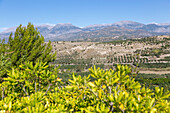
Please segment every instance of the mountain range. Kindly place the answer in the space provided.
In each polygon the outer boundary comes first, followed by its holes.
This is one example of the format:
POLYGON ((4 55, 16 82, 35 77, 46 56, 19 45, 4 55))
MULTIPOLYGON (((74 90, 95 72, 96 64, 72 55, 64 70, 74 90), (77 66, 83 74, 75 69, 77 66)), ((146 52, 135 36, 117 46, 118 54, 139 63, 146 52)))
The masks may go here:
MULTIPOLYGON (((69 23, 64 23, 53 25, 44 24, 42 25, 36 25, 35 27, 37 28, 41 35, 43 35, 45 39, 45 41, 51 40, 52 41, 72 41, 90 39, 98 39, 102 38, 103 40, 106 38, 110 38, 114 39, 116 37, 123 37, 123 39, 128 38, 139 38, 151 36, 162 35, 170 35, 170 23, 165 23, 157 24, 159 23, 143 24, 138 22, 130 21, 121 21, 111 24, 100 24, 90 25, 82 28, 77 26, 75 26, 69 23)), ((0 39, 4 39, 2 38, 8 39, 9 35, 11 32, 14 33, 17 27, 13 27, 1 32, 0 33, 0 39)))

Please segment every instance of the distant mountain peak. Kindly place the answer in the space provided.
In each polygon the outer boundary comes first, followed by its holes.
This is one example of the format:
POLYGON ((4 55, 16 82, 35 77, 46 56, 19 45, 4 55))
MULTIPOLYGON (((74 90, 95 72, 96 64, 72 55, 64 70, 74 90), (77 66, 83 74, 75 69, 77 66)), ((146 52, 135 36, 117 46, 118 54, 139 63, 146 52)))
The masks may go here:
POLYGON ((70 23, 59 23, 54 26, 74 26, 70 23))
MULTIPOLYGON (((52 41, 70 40, 94 38, 101 38, 118 36, 135 37, 143 37, 147 36, 164 35, 170 35, 170 23, 158 23, 144 24, 137 22, 127 20, 116 22, 112 24, 97 24, 91 25, 84 27, 79 27, 74 25, 70 23, 65 23, 51 24, 47 24, 35 25, 35 29, 36 27, 40 33, 41 34, 43 35, 46 41, 50 40, 52 41)), ((4 39, 8 40, 9 35, 12 31, 14 33, 17 27, 11 27, 11 28, 4 30, 6 31, 0 32, 0 39, 6 38, 4 39)))
POLYGON ((92 24, 94 25, 89 25, 83 28, 97 27, 106 26, 111 26, 113 24, 92 24))
POLYGON ((157 25, 163 26, 167 26, 170 25, 170 23, 157 23, 157 25))
POLYGON ((123 21, 115 22, 114 25, 121 25, 119 26, 131 24, 136 24, 145 25, 143 24, 138 22, 126 20, 123 21))
POLYGON ((54 24, 43 24, 39 25, 34 25, 34 27, 52 27, 56 25, 54 24))
POLYGON ((15 32, 15 31, 17 27, 16 26, 14 27, 8 28, 5 30, 1 32, 0 31, 1 34, 6 33, 8 33, 15 32))

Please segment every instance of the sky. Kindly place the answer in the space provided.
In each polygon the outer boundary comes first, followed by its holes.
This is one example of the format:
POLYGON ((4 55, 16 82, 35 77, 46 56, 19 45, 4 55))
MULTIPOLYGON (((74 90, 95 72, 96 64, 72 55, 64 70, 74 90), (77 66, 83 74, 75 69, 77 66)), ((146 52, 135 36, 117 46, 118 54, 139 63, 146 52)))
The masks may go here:
POLYGON ((27 25, 29 21, 30 22, 35 25, 46 24, 68 23, 72 23, 72 24, 77 26, 82 27, 93 24, 107 24, 117 22, 117 21, 128 20, 134 21, 146 24, 151 23, 170 23, 170 0, 0 0, 0 32, 10 27, 19 26, 20 24, 25 25, 27 25))

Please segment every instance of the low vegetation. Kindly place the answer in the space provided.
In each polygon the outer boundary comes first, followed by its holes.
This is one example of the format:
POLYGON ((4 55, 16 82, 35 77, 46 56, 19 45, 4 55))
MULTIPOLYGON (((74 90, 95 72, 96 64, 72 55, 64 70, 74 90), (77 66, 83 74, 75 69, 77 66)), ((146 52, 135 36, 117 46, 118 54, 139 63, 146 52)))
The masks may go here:
POLYGON ((139 82, 136 82, 131 72, 131 67, 118 65, 116 70, 103 70, 99 68, 94 67, 89 69, 90 73, 89 75, 84 77, 72 75, 71 79, 69 79, 67 84, 62 83, 61 79, 57 77, 56 73, 47 70, 48 65, 41 62, 37 62, 35 66, 31 65, 34 63, 26 63, 21 65, 16 69, 12 69, 8 74, 8 78, 4 78, 4 80, 1 85, 2 94, 0 104, 1 112, 5 111, 8 112, 34 112, 38 113, 41 112, 107 112, 150 112, 154 113, 159 112, 170 112, 169 101, 167 100, 170 95, 169 91, 166 91, 162 88, 156 87, 154 91, 145 87, 146 86, 141 86, 139 82), (93 81, 89 80, 90 76, 96 79, 93 81))

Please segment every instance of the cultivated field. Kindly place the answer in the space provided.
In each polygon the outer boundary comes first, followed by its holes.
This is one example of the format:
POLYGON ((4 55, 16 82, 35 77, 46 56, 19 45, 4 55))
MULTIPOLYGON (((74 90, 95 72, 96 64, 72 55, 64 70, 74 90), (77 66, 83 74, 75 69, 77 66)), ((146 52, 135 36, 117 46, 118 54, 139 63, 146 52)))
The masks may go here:
MULTIPOLYGON (((137 63, 142 64, 158 65, 162 63, 161 65, 165 65, 170 63, 170 36, 156 36, 154 37, 150 37, 141 39, 125 40, 120 40, 109 42, 66 42, 62 41, 56 42, 52 42, 53 49, 52 52, 57 52, 57 60, 66 58, 75 59, 89 59, 91 64, 102 64, 106 65, 121 64, 130 64, 132 65, 137 63)), ((153 73, 157 74, 164 73, 162 74, 170 73, 169 65, 166 66, 162 68, 158 66, 154 67, 159 71, 154 70, 154 68, 150 68, 142 65, 138 67, 141 68, 141 73, 153 73)), ((70 64, 74 66, 74 63, 70 64)))

